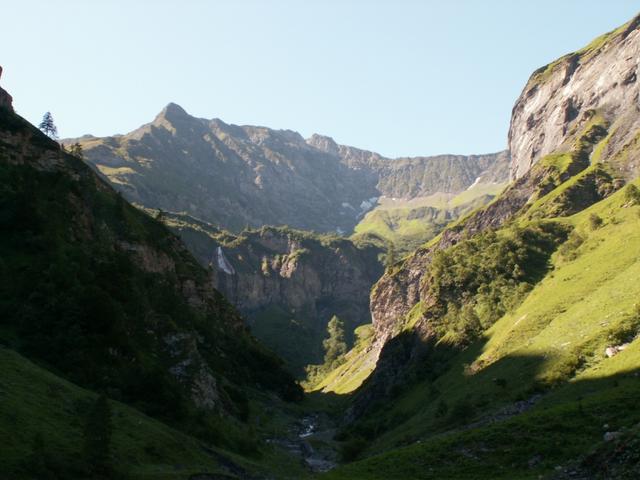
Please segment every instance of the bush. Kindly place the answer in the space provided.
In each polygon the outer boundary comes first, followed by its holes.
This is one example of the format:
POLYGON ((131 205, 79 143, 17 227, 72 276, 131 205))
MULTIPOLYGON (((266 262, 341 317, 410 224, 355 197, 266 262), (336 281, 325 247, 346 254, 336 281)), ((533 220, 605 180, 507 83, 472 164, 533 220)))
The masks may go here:
POLYGON ((526 228, 515 228, 499 233, 488 231, 467 239, 448 249, 439 251, 434 255, 428 280, 429 296, 435 300, 423 315, 432 319, 432 324, 440 335, 448 335, 450 339, 459 344, 469 343, 505 313, 519 304, 530 290, 531 286, 544 276, 549 267, 549 258, 559 242, 566 238, 566 228, 557 225, 540 223, 526 228))
POLYGON ((589 217, 589 222, 591 230, 595 230, 599 228, 603 225, 603 221, 601 217, 594 213, 592 213, 589 217))
POLYGON ((567 240, 559 249, 559 253, 562 259, 569 261, 574 260, 579 256, 577 251, 582 244, 583 244, 585 239, 578 232, 574 230, 569 236, 567 240))
POLYGON ((625 189, 625 202, 630 205, 640 205, 640 189, 633 184, 629 184, 625 189))

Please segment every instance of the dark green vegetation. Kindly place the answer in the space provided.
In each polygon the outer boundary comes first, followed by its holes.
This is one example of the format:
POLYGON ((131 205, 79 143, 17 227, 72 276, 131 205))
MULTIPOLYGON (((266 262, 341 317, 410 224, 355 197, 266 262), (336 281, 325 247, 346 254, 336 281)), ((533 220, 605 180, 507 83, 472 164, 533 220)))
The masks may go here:
MULTIPOLYGON (((59 146, 7 109, 0 109, 0 322, 0 340, 14 365, 7 375, 34 368, 12 350, 32 359, 58 376, 126 404, 209 444, 251 455, 258 455, 259 441, 250 422, 251 387, 271 391, 286 399, 300 398, 300 389, 282 368, 280 361, 248 335, 237 313, 220 294, 210 287, 207 274, 166 227, 128 204, 78 159, 61 151, 59 146)), ((79 404, 72 409, 79 424, 87 417, 84 433, 81 425, 66 427, 56 420, 57 428, 51 431, 35 422, 21 428, 25 442, 2 442, 16 448, 6 449, 2 464, 7 475, 30 477, 30 469, 43 467, 29 462, 23 445, 56 450, 55 478, 72 478, 83 474, 84 458, 90 458, 96 475, 114 476, 137 464, 138 459, 122 460, 112 473, 107 466, 105 400, 91 408, 79 404), (59 443, 80 444, 84 437, 84 447, 65 450, 59 443)), ((0 427, 4 436, 15 430, 16 410, 4 409, 0 427)), ((32 388, 49 389, 40 372, 32 388)), ((53 396, 61 381, 51 375, 53 396)), ((41 415, 48 417, 54 413, 43 403, 41 415)), ((2 386, 3 391, 12 391, 16 387, 11 383, 2 386)), ((114 440, 123 434, 116 428, 113 432, 114 440)), ((68 383, 70 391, 80 391, 68 383)), ((153 455, 145 455, 148 463, 153 455)))
POLYGON ((302 378, 306 365, 322 363, 324 354, 323 342, 330 319, 336 314, 344 323, 345 340, 350 347, 353 343, 353 332, 359 325, 370 323, 368 295, 372 286, 383 274, 384 241, 372 235, 364 235, 352 240, 332 234, 320 234, 283 227, 262 227, 258 229, 247 229, 235 235, 183 214, 162 212, 162 221, 181 237, 200 262, 212 271, 215 286, 244 314, 253 335, 283 358, 294 373, 302 378), (219 267, 217 248, 221 249, 224 257, 234 270, 230 273, 219 267))

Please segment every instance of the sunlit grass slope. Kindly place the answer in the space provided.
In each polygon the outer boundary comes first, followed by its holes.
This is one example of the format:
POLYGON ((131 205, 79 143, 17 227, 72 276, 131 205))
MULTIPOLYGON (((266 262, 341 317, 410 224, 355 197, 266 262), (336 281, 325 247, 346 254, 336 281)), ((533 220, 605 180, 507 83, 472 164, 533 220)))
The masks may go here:
POLYGON ((574 229, 567 240, 551 258, 551 269, 518 307, 505 315, 486 331, 484 337, 449 360, 445 369, 431 379, 407 385, 397 396, 356 428, 356 435, 376 437, 367 444, 363 456, 374 455, 338 469, 326 478, 475 478, 529 479, 551 474, 558 467, 601 445, 605 431, 631 429, 640 421, 636 398, 640 390, 640 207, 630 202, 624 189, 574 216, 554 219, 574 229), (611 359, 606 353, 607 347, 624 347, 611 359))

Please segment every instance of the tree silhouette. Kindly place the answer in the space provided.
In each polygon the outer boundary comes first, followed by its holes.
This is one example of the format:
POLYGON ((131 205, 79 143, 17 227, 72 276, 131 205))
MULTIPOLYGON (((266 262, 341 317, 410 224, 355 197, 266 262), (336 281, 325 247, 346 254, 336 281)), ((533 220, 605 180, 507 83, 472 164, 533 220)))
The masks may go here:
POLYGON ((48 136, 53 139, 57 139, 57 127, 55 126, 52 114, 50 112, 46 112, 44 115, 42 120, 39 126, 39 129, 48 136))

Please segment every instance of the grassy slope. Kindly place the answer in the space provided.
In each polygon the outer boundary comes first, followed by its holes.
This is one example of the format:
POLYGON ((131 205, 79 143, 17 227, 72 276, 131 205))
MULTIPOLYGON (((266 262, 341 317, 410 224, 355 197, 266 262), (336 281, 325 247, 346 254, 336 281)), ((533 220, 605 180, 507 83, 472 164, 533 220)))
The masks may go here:
POLYGON ((517 309, 501 318, 487 333, 486 338, 462 352, 450 363, 451 367, 432 384, 425 382, 412 386, 381 412, 378 421, 389 425, 389 430, 369 445, 369 453, 380 452, 406 444, 413 446, 390 451, 337 470, 327 478, 535 478, 538 474, 550 472, 554 466, 587 451, 602 438, 602 424, 609 423, 614 428, 629 427, 640 420, 632 398, 640 392, 640 381, 633 373, 640 364, 640 341, 636 339, 629 348, 609 360, 604 354, 605 347, 633 340, 640 328, 637 307, 640 289, 640 207, 625 206, 624 191, 572 217, 557 220, 572 224, 585 240, 574 252, 556 253, 553 258, 554 268, 517 309), (455 410, 461 405, 467 405, 468 422, 486 422, 488 413, 533 397, 538 392, 547 392, 531 411, 506 422, 465 431, 455 431, 455 410), (602 227, 592 231, 588 218, 595 213, 605 221, 602 227), (528 469, 528 462, 538 451, 543 459, 535 468, 528 469), (495 379, 505 380, 502 387, 495 379))
POLYGON ((355 391, 371 373, 375 367, 375 359, 371 353, 371 341, 373 338, 373 328, 371 324, 360 326, 354 331, 357 339, 355 345, 345 356, 345 362, 333 370, 328 374, 318 383, 307 388, 313 391, 321 391, 325 393, 332 392, 338 394, 346 394, 355 391))
MULTIPOLYGON (((22 468, 31 452, 34 436, 41 434, 45 442, 45 452, 59 464, 63 464, 66 469, 76 471, 81 468, 79 458, 83 441, 84 416, 98 395, 61 378, 33 363, 12 350, 0 347, 0 392, 2 400, 0 408, 0 475, 4 479, 26 479, 32 476, 22 468)), ((207 445, 201 441, 174 429, 120 402, 111 401, 113 426, 112 453, 115 465, 127 465, 125 472, 131 480, 141 479, 185 480, 195 473, 221 474, 230 479, 239 473, 254 475, 265 474, 275 475, 280 479, 301 479, 308 475, 299 458, 289 455, 281 448, 264 444, 253 458, 242 457, 230 452, 207 445)), ((254 391, 252 407, 257 417, 253 426, 264 437, 285 436, 294 419, 302 415, 305 409, 323 409, 324 405, 315 405, 311 399, 301 405, 294 404, 286 405, 269 395, 254 391)))
POLYGON ((384 202, 366 215, 355 228, 354 236, 362 235, 368 233, 377 235, 394 244, 399 252, 406 253, 410 252, 426 241, 434 237, 454 219, 467 213, 480 206, 485 205, 505 188, 505 184, 477 184, 455 196, 438 194, 423 198, 403 201, 391 201, 384 202), (437 210, 435 215, 428 206, 437 210))
MULTIPOLYGON (((83 416, 96 397, 95 393, 81 388, 43 369, 11 350, 0 348, 0 369, 2 381, 2 401, 0 405, 0 442, 3 446, 0 463, 0 473, 10 477, 21 478, 20 468, 30 451, 34 436, 39 432, 45 440, 47 452, 60 461, 73 465, 77 460, 82 446, 83 416)), ((169 427, 121 403, 112 402, 114 431, 113 440, 113 452, 118 464, 124 463, 134 465, 131 472, 132 478, 188 478, 189 474, 202 471, 217 472, 225 471, 214 458, 203 450, 200 442, 169 427)))

